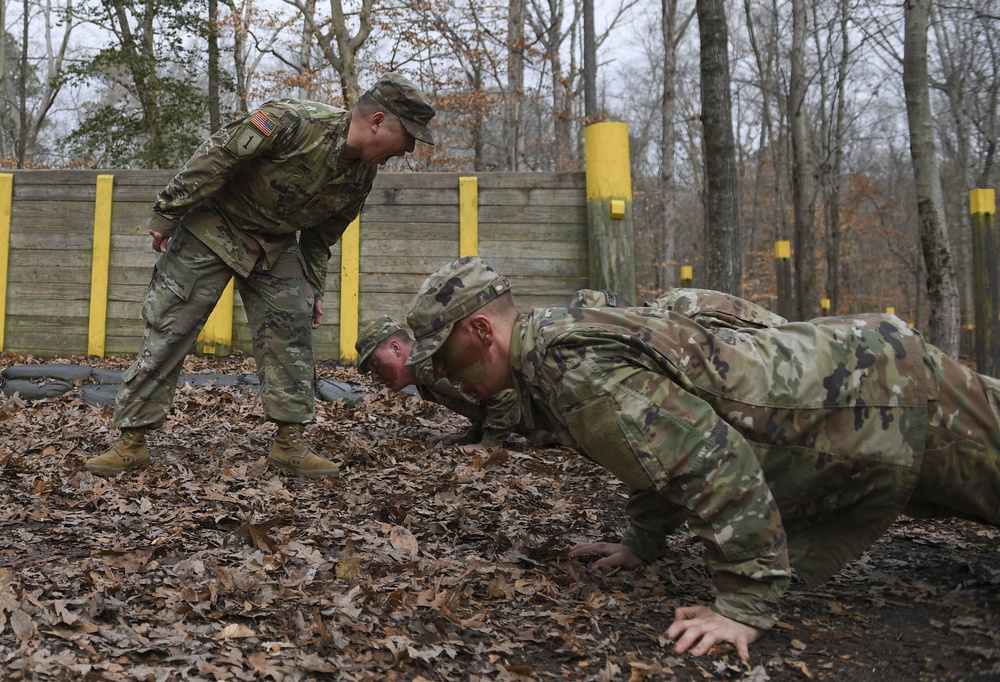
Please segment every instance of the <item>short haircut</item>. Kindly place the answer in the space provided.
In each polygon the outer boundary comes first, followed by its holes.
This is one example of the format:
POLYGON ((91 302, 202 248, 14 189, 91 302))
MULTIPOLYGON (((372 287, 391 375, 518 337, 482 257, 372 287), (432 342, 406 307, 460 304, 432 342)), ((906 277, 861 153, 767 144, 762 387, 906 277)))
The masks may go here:
POLYGON ((515 306, 512 293, 508 290, 496 298, 486 304, 472 314, 480 313, 484 313, 492 317, 505 318, 516 316, 518 311, 515 306))
POLYGON ((365 92, 358 100, 355 106, 355 111, 364 118, 368 118, 377 112, 381 112, 385 114, 388 120, 395 122, 397 124, 401 123, 398 116, 390 111, 369 92, 365 92))

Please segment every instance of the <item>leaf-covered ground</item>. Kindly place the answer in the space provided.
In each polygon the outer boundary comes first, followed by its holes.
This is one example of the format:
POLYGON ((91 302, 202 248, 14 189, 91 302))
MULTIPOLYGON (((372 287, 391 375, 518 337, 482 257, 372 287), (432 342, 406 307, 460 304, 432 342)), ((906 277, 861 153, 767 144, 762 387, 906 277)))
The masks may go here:
MULTIPOLYGON (((149 438, 153 467, 111 480, 95 477, 81 467, 112 440, 110 408, 87 405, 77 391, 35 402, 0 397, 0 674, 6 680, 675 680, 983 680, 1000 678, 1000 531, 970 523, 900 521, 870 552, 820 589, 808 591, 799 583, 786 597, 783 620, 752 648, 751 666, 743 666, 729 647, 718 647, 702 658, 674 654, 664 634, 675 606, 711 600, 710 584, 693 535, 674 538, 668 556, 643 570, 599 576, 565 553, 577 540, 618 538, 624 488, 568 449, 534 449, 522 441, 490 453, 468 454, 432 443, 431 435, 463 428, 462 419, 413 396, 376 392, 360 403, 322 402, 308 437, 343 466, 342 477, 326 481, 289 478, 264 464, 273 431, 249 388, 182 387, 167 425, 149 438)), ((253 374, 253 361, 239 356, 224 360, 190 358, 184 371, 253 374)), ((321 378, 364 382, 353 369, 321 365, 321 378)), ((65 361, 122 369, 130 357, 99 362, 72 358, 65 361)), ((0 369, 34 359, 0 354, 0 369)))

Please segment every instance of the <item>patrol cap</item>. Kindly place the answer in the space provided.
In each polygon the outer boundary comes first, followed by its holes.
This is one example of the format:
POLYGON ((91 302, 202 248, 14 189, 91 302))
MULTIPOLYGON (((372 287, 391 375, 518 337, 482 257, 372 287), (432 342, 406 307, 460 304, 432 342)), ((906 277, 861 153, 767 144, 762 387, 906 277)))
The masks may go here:
POLYGON ((398 116, 407 132, 415 138, 429 144, 435 144, 433 135, 428 126, 436 112, 425 94, 411 81, 398 73, 391 72, 382 76, 371 88, 368 92, 389 111, 398 116))
POLYGON ((406 364, 413 365, 422 362, 434 354, 448 337, 456 323, 510 290, 510 282, 479 257, 475 256, 461 258, 450 263, 428 277, 411 303, 407 313, 406 322, 416 338, 406 364))
POLYGON ((355 345, 358 356, 356 362, 356 366, 363 375, 370 371, 366 364, 367 360, 381 342, 403 328, 389 316, 383 315, 368 324, 361 333, 355 345))

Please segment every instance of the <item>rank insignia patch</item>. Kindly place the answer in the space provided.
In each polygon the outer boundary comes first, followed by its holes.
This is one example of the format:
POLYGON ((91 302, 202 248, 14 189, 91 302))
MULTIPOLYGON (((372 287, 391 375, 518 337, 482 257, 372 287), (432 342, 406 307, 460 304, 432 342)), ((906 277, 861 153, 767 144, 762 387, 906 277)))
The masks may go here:
POLYGON ((266 136, 268 136, 276 129, 276 124, 267 114, 260 110, 259 110, 253 114, 250 120, 253 125, 262 133, 266 136))

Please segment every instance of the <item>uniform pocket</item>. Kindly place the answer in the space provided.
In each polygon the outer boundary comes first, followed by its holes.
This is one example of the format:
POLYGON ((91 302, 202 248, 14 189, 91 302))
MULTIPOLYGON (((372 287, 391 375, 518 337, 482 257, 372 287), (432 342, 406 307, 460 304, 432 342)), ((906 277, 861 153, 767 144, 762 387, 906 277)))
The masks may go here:
POLYGON ((653 486, 653 481, 633 451, 628 440, 619 423, 614 403, 611 397, 603 396, 588 401, 567 413, 565 417, 566 423, 574 439, 587 456, 605 468, 632 489, 646 489, 653 486))
POLYGON ((188 301, 198 277, 182 262, 177 257, 171 257, 167 254, 160 264, 160 275, 162 284, 183 301, 188 301))

